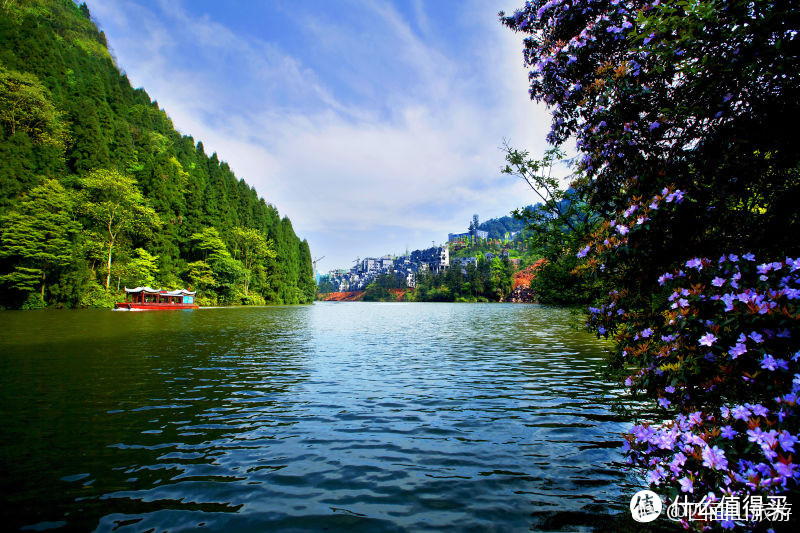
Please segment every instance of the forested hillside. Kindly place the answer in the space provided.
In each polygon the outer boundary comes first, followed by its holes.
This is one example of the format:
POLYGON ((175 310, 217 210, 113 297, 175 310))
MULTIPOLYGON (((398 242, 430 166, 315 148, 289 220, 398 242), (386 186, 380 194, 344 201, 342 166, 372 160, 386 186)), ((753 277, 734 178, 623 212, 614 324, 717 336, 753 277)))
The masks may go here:
POLYGON ((74 306, 106 306, 119 296, 120 287, 147 284, 169 288, 192 286, 202 303, 305 303, 314 299, 315 285, 308 243, 296 237, 290 221, 262 198, 214 153, 207 155, 202 143, 176 132, 166 112, 141 88, 135 90, 109 54, 105 34, 97 29, 85 4, 78 6, 70 0, 7 0, 0 3, 0 286, 0 305, 7 307, 74 306))
POLYGON ((507 215, 502 217, 490 219, 480 223, 477 229, 487 231, 489 239, 504 239, 507 233, 512 233, 521 231, 526 228, 526 223, 524 220, 507 215))

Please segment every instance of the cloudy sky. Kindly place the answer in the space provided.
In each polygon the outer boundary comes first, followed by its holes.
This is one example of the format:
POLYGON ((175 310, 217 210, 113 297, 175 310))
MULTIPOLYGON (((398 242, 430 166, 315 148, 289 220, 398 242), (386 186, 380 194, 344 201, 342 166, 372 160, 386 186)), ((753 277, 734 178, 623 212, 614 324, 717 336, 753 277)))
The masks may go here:
POLYGON ((446 241, 447 232, 465 231, 473 212, 483 219, 506 215, 512 209, 535 200, 523 182, 501 174, 503 140, 541 155, 549 122, 544 108, 529 100, 520 37, 498 24, 497 11, 511 12, 523 2, 462 1, 270 0, 88 0, 88 4, 122 70, 165 109, 179 131, 203 142, 207 153, 214 152, 283 214, 290 217, 299 236, 308 240, 320 271, 351 266, 354 258, 400 252, 446 241))

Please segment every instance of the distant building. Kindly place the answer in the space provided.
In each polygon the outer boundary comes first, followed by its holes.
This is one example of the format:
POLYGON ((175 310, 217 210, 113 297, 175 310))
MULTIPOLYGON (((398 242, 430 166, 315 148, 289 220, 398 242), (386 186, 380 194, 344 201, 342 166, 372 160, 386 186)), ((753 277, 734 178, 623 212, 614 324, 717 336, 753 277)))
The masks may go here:
MULTIPOLYGON (((456 242, 460 240, 468 239, 472 236, 472 232, 467 232, 463 233, 457 233, 459 234, 449 233, 448 236, 448 242, 451 243, 456 242)), ((483 239, 488 239, 488 231, 480 230, 476 230, 475 233, 478 238, 483 239)))
POLYGON ((389 255, 385 255, 379 259, 379 269, 382 271, 389 271, 393 268, 394 264, 394 259, 389 255))
POLYGON ((467 273, 467 268, 470 264, 476 267, 478 261, 477 257, 461 257, 457 258, 453 258, 451 262, 454 269, 459 266, 460 266, 463 274, 466 275, 467 273))
POLYGON ((415 287, 415 274, 421 270, 429 270, 433 272, 441 272, 446 270, 450 267, 449 248, 445 246, 413 251, 410 255, 396 257, 387 254, 379 258, 365 258, 360 260, 350 269, 331 270, 328 275, 331 282, 341 291, 352 291, 363 290, 380 275, 389 275, 399 278, 404 279, 408 287, 415 287))
POLYGON ((449 252, 449 248, 445 246, 440 247, 435 247, 423 250, 416 250, 411 253, 410 258, 411 263, 415 263, 428 269, 433 272, 440 272, 448 269, 450 265, 449 252))

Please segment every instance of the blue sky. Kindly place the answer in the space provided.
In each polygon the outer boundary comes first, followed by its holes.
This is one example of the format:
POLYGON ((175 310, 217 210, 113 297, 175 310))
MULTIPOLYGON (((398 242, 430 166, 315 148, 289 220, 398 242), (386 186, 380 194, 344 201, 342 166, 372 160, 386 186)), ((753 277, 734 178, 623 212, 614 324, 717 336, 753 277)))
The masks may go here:
POLYGON ((207 153, 214 152, 282 213, 290 217, 299 236, 307 239, 321 271, 351 266, 354 258, 399 252, 446 241, 446 233, 465 231, 473 212, 484 219, 505 215, 513 208, 534 202, 524 183, 502 174, 502 140, 541 155, 549 122, 545 108, 529 101, 520 37, 499 25, 497 11, 512 11, 522 2, 424 1, 373 2, 357 0, 323 1, 89 0, 92 17, 105 32, 113 55, 134 86, 144 87, 172 119, 176 129, 203 142, 207 153))

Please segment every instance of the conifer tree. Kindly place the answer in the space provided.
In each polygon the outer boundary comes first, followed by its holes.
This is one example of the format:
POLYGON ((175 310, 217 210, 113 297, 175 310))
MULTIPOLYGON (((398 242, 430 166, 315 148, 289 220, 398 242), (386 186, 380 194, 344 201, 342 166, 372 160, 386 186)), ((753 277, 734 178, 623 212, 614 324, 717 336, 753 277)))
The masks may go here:
POLYGON ((0 228, 0 257, 14 259, 14 266, 11 271, 1 276, 0 279, 12 288, 25 292, 32 292, 38 284, 41 300, 45 299, 46 282, 57 268, 66 265, 70 262, 74 235, 80 227, 73 217, 74 197, 57 180, 48 180, 29 192, 21 201, 16 208, 2 217, 0 228))

